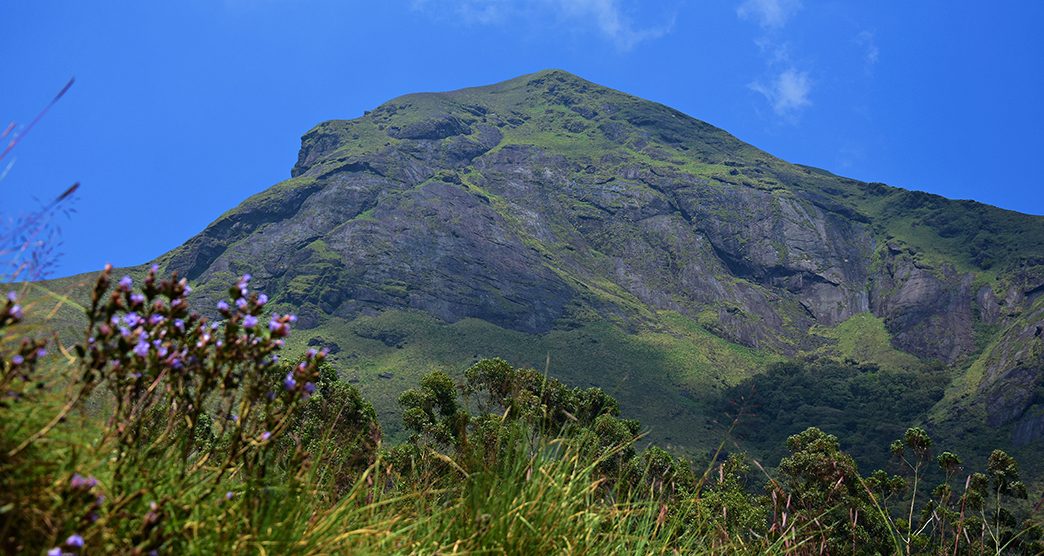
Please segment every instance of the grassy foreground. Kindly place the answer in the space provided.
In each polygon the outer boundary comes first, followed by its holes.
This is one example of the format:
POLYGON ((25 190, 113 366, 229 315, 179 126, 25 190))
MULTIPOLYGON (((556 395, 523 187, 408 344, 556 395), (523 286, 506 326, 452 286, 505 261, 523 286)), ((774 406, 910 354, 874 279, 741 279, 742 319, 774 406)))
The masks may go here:
POLYGON ((812 427, 786 439, 786 452, 770 474, 759 462, 713 449, 709 464, 698 466, 653 445, 639 449, 642 425, 621 417, 618 401, 598 388, 573 388, 532 369, 516 368, 497 358, 478 361, 457 382, 443 371, 431 371, 398 398, 406 440, 394 445, 384 444, 374 407, 326 361, 326 350, 310 350, 298 361, 279 360, 295 318, 269 312, 265 295, 249 290, 249 275, 238 280, 217 308, 222 318, 213 323, 188 310, 188 282, 158 277, 154 268, 137 284, 129 276, 114 281, 107 270, 100 276, 85 312, 89 324, 80 343, 68 347, 46 339, 47 329, 24 327, 24 309, 12 293, 0 308, 0 385, 6 393, 0 406, 0 550, 12 553, 83 554, 198 554, 465 553, 502 554, 822 553, 1035 554, 1043 549, 1038 508, 1030 508, 1016 461, 995 450, 980 473, 951 452, 936 450, 926 432, 912 427, 891 445, 895 473, 880 471, 864 476, 835 437, 812 427))

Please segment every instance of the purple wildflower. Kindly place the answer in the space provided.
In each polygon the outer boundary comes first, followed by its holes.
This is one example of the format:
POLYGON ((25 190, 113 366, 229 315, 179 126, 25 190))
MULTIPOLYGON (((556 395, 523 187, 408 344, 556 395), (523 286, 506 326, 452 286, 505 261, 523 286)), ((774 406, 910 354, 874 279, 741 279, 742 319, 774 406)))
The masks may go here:
POLYGON ((271 438, 272 434, 271 432, 267 431, 266 431, 262 433, 261 438, 262 441, 267 441, 271 438))
POLYGON ((17 320, 21 320, 23 317, 23 313, 21 305, 15 305, 10 309, 9 313, 11 317, 17 320))
POLYGON ((13 303, 17 300, 17 295, 15 291, 9 291, 6 296, 8 300, 9 301, 13 303))
POLYGON ((247 315, 243 320, 242 324, 244 328, 251 329, 255 327, 258 323, 257 317, 253 315, 247 315))
POLYGON ((90 489, 97 485, 97 480, 93 477, 85 477, 78 473, 74 473, 70 481, 70 487, 78 489, 90 489))
POLYGON ((284 386, 286 390, 293 390, 296 386, 296 381, 293 376, 293 373, 288 373, 285 378, 283 382, 284 386))
POLYGON ((307 349, 306 356, 309 360, 313 358, 317 355, 317 351, 313 348, 307 349))
POLYGON ((60 556, 62 555, 62 551, 60 547, 54 547, 47 552, 47 556, 60 556))
POLYGON ((139 306, 145 303, 145 296, 139 293, 135 293, 130 295, 130 301, 132 306, 139 306))
POLYGON ((119 281, 119 288, 124 291, 129 291, 133 285, 133 281, 131 277, 127 276, 123 276, 119 281))
POLYGON ((270 321, 269 328, 273 335, 277 336, 282 337, 288 336, 290 331, 288 326, 275 317, 270 321))
POLYGON ((41 358, 46 357, 47 353, 46 349, 42 348, 39 348, 36 353, 37 358, 41 358))
POLYGON ((78 534, 74 534, 66 539, 65 543, 67 546, 78 547, 84 547, 84 541, 83 537, 78 534))
POLYGON ((262 306, 266 304, 267 303, 269 299, 267 295, 263 293, 262 293, 258 296, 257 300, 257 304, 258 306, 262 306))
POLYGON ((184 332, 185 328, 185 324, 183 320, 181 319, 175 319, 174 324, 175 328, 176 328, 181 331, 184 332))
POLYGON ((223 300, 220 300, 217 304, 216 306, 219 311, 223 313, 225 313, 229 310, 229 306, 227 302, 223 300))
POLYGON ((128 326, 133 328, 138 325, 142 321, 138 314, 134 312, 130 312, 125 315, 123 319, 124 323, 128 326))
POLYGON ((149 351, 150 347, 148 343, 144 341, 139 341, 139 343, 133 348, 133 352, 140 357, 146 357, 149 351))
POLYGON ((20 365, 25 362, 24 361, 24 357, 19 354, 15 354, 11 359, 12 364, 18 366, 16 365, 20 365))
POLYGON ((128 328, 121 326, 119 329, 121 336, 126 337, 130 336, 130 331, 128 328))
POLYGON ((164 316, 160 314, 152 314, 149 318, 149 325, 155 326, 161 323, 165 320, 164 316))
POLYGON ((246 308, 247 306, 247 302, 245 298, 241 297, 236 299, 235 303, 238 309, 242 310, 246 308))
POLYGON ((226 491, 225 498, 227 500, 232 500, 233 496, 234 498, 234 493, 230 491, 228 491, 227 493, 226 491))
POLYGON ((305 392, 309 394, 313 394, 316 388, 314 383, 310 382, 306 382, 304 386, 304 388, 305 392))

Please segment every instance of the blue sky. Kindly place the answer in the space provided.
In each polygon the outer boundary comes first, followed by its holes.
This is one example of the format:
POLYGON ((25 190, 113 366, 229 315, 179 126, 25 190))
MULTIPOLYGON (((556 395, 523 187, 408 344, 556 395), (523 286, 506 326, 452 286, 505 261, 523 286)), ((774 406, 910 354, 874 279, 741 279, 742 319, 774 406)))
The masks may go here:
POLYGON ((363 2, 331 0, 185 0, 177 2, 6 1, 0 4, 0 124, 27 124, 72 75, 77 83, 0 166, 0 207, 5 217, 33 208, 33 198, 49 199, 77 180, 82 183, 73 217, 62 221, 64 254, 56 275, 95 270, 107 262, 138 265, 180 244, 244 198, 288 177, 303 133, 321 120, 353 117, 397 95, 486 84, 546 68, 562 68, 596 82, 669 105, 722 128, 777 156, 851 177, 980 201, 1032 214, 1044 214, 1044 179, 1040 169, 1044 144, 1044 2, 736 0, 643 2, 627 0, 418 0, 363 2))

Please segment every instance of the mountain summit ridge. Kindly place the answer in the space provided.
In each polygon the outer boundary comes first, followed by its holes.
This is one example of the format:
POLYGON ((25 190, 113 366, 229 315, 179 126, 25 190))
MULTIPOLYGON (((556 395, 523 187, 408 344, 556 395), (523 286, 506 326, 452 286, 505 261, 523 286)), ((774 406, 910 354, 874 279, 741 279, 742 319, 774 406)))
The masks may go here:
MULTIPOLYGON (((1004 429, 1020 443, 1039 443, 1044 436, 1044 403, 1038 399, 1044 365, 1039 331, 1044 323, 1044 218, 851 179, 778 159, 713 126, 671 108, 591 83, 561 70, 545 70, 488 86, 399 96, 355 119, 325 121, 306 133, 291 178, 247 199, 158 262, 200 284, 200 296, 215 296, 231 276, 250 272, 278 306, 298 313, 305 328, 345 346, 365 335, 356 324, 392 311, 427 315, 446 325, 475 319, 513 333, 542 337, 598 325, 630 334, 648 330, 682 337, 675 314, 724 351, 753 350, 776 357, 842 356, 834 330, 858 317, 883 327, 890 339, 881 349, 902 360, 937 360, 952 369, 953 383, 933 414, 934 420, 968 419, 1004 429)), ((677 373, 697 389, 735 380, 725 371, 687 371, 683 361, 677 373)), ((408 333, 377 331, 377 340, 399 348, 408 333)), ((627 369, 604 369, 593 384, 629 374, 627 369)))

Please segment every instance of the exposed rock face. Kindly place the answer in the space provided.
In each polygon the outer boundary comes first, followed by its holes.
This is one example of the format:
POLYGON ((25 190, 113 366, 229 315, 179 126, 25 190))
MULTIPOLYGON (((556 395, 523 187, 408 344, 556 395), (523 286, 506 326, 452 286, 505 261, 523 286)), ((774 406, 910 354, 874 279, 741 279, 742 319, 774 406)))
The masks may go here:
MULTIPOLYGON (((1044 404, 1044 303, 1037 303, 1034 308, 1019 318, 1006 330, 997 343, 989 348, 980 362, 985 373, 979 385, 979 394, 985 401, 988 424, 995 426, 1016 422, 1036 404, 1044 404)), ((1040 415, 1027 415, 1028 419, 1021 422, 1017 425, 1015 434, 1026 442, 1044 437, 1040 415)))
MULTIPOLYGON (((278 302, 295 308, 307 328, 333 316, 348 318, 392 308, 416 308, 449 322, 472 317, 526 333, 542 333, 592 315, 631 327, 656 324, 656 310, 667 309, 690 316, 717 335, 748 346, 786 355, 811 350, 821 341, 809 328, 834 325, 867 310, 884 319, 898 349, 951 364, 969 363, 982 347, 981 326, 998 329, 976 396, 989 401, 991 424, 1011 423, 1030 413, 1042 375, 1040 330, 1044 323, 1040 284, 1032 285, 1044 259, 1044 219, 848 179, 778 160, 709 125, 671 109, 589 83, 564 72, 550 70, 484 88, 400 97, 355 120, 325 122, 305 135, 293 178, 249 199, 163 259, 167 267, 200 282, 203 297, 233 275, 248 271, 278 302)), ((1018 425, 1021 440, 1040 438, 1039 416, 1018 425)))
POLYGON ((972 308, 975 300, 972 290, 973 275, 957 273, 949 264, 935 269, 918 263, 910 254, 892 244, 881 253, 878 272, 873 276, 872 290, 872 311, 884 319, 887 326, 893 332, 895 344, 902 349, 921 356, 935 358, 947 363, 953 363, 962 357, 970 354, 976 349, 973 330, 975 319, 972 308))

